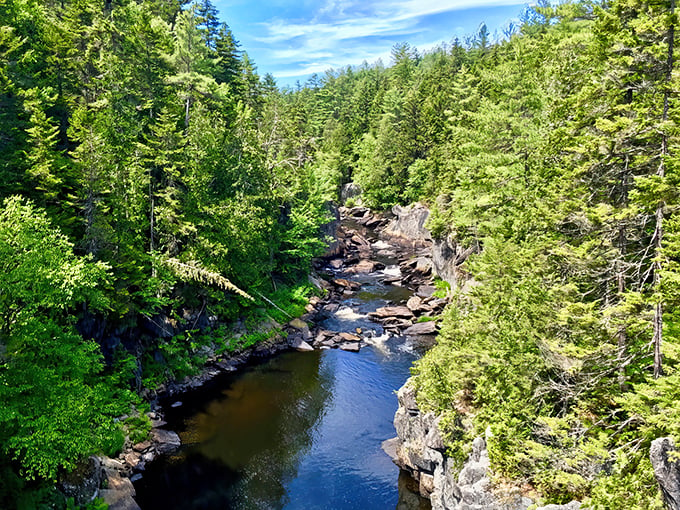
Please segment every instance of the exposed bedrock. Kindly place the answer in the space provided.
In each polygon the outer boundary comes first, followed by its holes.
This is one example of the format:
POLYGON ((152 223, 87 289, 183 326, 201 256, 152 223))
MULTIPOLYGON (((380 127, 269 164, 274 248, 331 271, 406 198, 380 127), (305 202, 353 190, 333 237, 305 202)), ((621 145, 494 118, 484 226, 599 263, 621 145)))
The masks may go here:
MULTIPOLYGON (((394 421, 397 437, 384 443, 383 447, 398 466, 409 472, 418 483, 421 495, 430 499, 433 510, 526 510, 536 502, 520 493, 518 489, 501 489, 493 487, 490 478, 490 464, 485 438, 479 437, 473 441, 471 455, 456 476, 454 469, 453 460, 447 457, 445 444, 439 429, 439 418, 430 412, 424 414, 417 405, 415 390, 409 379, 398 393, 399 407, 395 415, 394 421)), ((580 508, 580 503, 572 502, 566 505, 550 505, 535 510, 576 510, 580 508)))

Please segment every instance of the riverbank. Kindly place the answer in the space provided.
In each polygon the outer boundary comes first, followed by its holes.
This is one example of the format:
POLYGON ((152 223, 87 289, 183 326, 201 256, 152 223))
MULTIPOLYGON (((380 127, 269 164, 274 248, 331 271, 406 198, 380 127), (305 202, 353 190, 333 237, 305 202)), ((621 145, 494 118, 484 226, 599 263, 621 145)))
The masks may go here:
POLYGON ((273 323, 268 326, 277 331, 270 338, 232 355, 209 355, 203 371, 196 376, 168 384, 149 398, 153 410, 148 414, 152 420, 153 430, 150 440, 128 446, 122 454, 112 461, 104 461, 104 484, 110 488, 101 493, 113 508, 133 508, 134 487, 129 481, 137 481, 144 475, 147 465, 160 455, 169 453, 180 446, 179 437, 171 431, 162 430, 165 425, 163 405, 180 407, 186 392, 199 388, 222 374, 230 373, 288 350, 308 351, 334 349, 357 352, 383 335, 402 335, 417 336, 422 344, 431 343, 437 330, 436 318, 446 304, 446 298, 438 297, 431 266, 424 257, 426 250, 403 243, 387 242, 381 231, 390 221, 363 208, 342 209, 343 222, 336 230, 337 243, 331 256, 315 262, 316 271, 309 279, 324 295, 309 299, 305 314, 284 324, 273 323), (362 281, 380 271, 379 283, 390 288, 390 302, 372 311, 367 325, 346 330, 341 318, 351 316, 352 311, 342 304, 355 297, 367 294, 362 281), (374 323, 378 325, 376 330, 370 327, 374 323), (328 321, 331 317, 340 321, 328 321))

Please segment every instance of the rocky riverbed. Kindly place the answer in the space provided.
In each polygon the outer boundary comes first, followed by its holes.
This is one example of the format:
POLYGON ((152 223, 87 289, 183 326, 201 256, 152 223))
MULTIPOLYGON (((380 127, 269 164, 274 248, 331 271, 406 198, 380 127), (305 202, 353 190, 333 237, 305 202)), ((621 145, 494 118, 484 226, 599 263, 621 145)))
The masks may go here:
POLYGON ((182 405, 182 393, 199 387, 222 373, 231 372, 254 360, 267 358, 286 350, 310 351, 332 349, 354 352, 375 341, 375 335, 415 336, 423 343, 433 342, 438 329, 437 318, 447 304, 446 297, 436 297, 432 262, 427 243, 408 243, 405 238, 387 233, 385 227, 395 223, 364 208, 341 209, 342 222, 335 226, 336 241, 327 257, 315 261, 315 270, 309 280, 323 292, 323 296, 311 298, 303 317, 292 319, 286 324, 270 324, 281 333, 268 340, 232 356, 218 356, 210 354, 205 368, 199 375, 163 386, 156 395, 146 395, 156 406, 150 414, 153 430, 149 440, 136 444, 129 444, 117 459, 97 459, 98 483, 89 484, 99 486, 98 494, 115 509, 136 509, 134 482, 143 476, 147 465, 159 455, 168 454, 181 445, 178 434, 164 429, 163 410, 157 403, 166 402, 176 406, 182 405), (378 332, 369 324, 347 330, 342 319, 355 313, 347 304, 348 299, 366 292, 363 281, 369 282, 377 274, 382 285, 394 288, 394 300, 368 314, 371 322, 381 326, 378 332))

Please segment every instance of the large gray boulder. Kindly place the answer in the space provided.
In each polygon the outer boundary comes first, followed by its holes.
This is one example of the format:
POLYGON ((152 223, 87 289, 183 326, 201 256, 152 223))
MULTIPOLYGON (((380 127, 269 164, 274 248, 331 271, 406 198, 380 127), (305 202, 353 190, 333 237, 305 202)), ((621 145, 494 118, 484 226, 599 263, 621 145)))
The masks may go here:
POLYGON ((327 223, 321 226, 322 233, 329 241, 328 246, 323 256, 327 258, 330 258, 342 255, 344 248, 343 244, 338 237, 338 228, 340 225, 340 214, 336 205, 332 203, 326 204, 327 210, 331 218, 327 223))
POLYGON ((99 494, 99 489, 103 475, 101 461, 96 457, 92 456, 79 462, 75 469, 71 472, 67 473, 62 473, 59 477, 58 488, 66 497, 72 497, 78 505, 86 505, 96 498, 99 494))
POLYGON ((466 249, 457 243, 453 235, 450 234, 445 237, 434 240, 432 248, 432 263, 436 274, 445 281, 450 284, 452 288, 456 288, 460 285, 461 275, 459 268, 470 255, 479 251, 478 245, 474 244, 466 249))
POLYGON ((345 204, 349 198, 356 198, 360 196, 362 192, 361 188, 356 184, 352 182, 342 185, 340 200, 341 204, 345 204))
POLYGON ((413 246, 431 246, 432 238, 425 225, 429 216, 429 210, 423 205, 417 203, 406 207, 396 205, 391 209, 395 217, 382 232, 391 238, 413 246))
POLYGON ((677 452, 673 439, 669 437, 663 437, 653 441, 650 448, 650 459, 654 470, 654 474, 660 487, 665 504, 669 510, 680 510, 680 465, 676 460, 672 460, 672 454, 677 452))

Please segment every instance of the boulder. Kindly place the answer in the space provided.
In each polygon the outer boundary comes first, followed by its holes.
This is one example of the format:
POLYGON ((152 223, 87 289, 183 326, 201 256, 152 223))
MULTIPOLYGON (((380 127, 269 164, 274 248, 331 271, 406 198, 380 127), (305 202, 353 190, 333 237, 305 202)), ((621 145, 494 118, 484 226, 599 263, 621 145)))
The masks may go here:
POLYGON ((445 298, 441 298, 437 299, 430 298, 427 302, 427 306, 429 306, 431 311, 442 311, 449 302, 449 300, 445 298))
POLYGON ((101 462, 99 458, 93 456, 80 461, 72 472, 59 474, 58 489, 67 497, 72 497, 78 505, 85 505, 93 500, 98 496, 103 474, 101 462))
POLYGON ((389 327, 401 329, 402 328, 408 328, 412 326, 413 322, 407 319, 395 317, 390 317, 380 320, 384 327, 389 327))
POLYGON ((408 307, 404 306, 388 306, 378 308, 375 312, 369 313, 369 316, 381 318, 395 317, 402 318, 413 318, 413 313, 408 307))
POLYGON ((382 232, 386 235, 404 241, 409 244, 416 246, 430 246, 432 239, 430 232, 424 227, 429 216, 429 210, 424 206, 420 204, 414 204, 407 207, 395 206, 391 209, 395 217, 382 232))
POLYGON ((392 245, 382 240, 378 240, 371 245, 374 250, 390 250, 394 248, 392 245))
POLYGON ((339 348, 342 350, 352 352, 359 352, 360 350, 360 343, 358 342, 345 342, 341 344, 340 343, 339 348))
POLYGON ((329 303, 323 307, 323 310, 330 313, 333 313, 337 312, 340 307, 339 303, 329 303))
POLYGON ((371 218, 373 219, 368 220, 365 224, 366 227, 373 229, 377 228, 383 225, 387 222, 385 219, 376 217, 371 218))
POLYGON ((377 270, 384 269, 385 265, 379 262, 370 260, 362 260, 354 266, 347 269, 348 273, 360 274, 364 274, 371 273, 377 270))
POLYGON ((115 470, 120 472, 124 471, 125 467, 119 460, 108 458, 110 457, 99 458, 102 466, 105 470, 115 470))
POLYGON ((361 284, 358 282, 351 281, 343 278, 333 279, 333 284, 338 287, 341 288, 349 289, 353 290, 357 290, 361 288, 361 284))
POLYGON ((416 291, 416 295, 422 298, 427 298, 432 297, 437 288, 431 285, 420 285, 416 291))
POLYGON ((349 217, 357 218, 359 217, 363 217, 365 214, 370 213, 370 209, 366 207, 356 206, 358 207, 353 207, 347 210, 346 215, 349 217))
POLYGON ((129 452, 124 455, 124 457, 125 463, 133 469, 137 468, 137 467, 141 460, 141 454, 136 452, 129 452))
POLYGON ((361 189, 356 183, 350 182, 351 183, 344 184, 341 189, 340 198, 341 203, 345 204, 347 200, 351 198, 358 198, 361 194, 361 189))
POLYGON ((176 432, 160 429, 154 429, 151 433, 151 438, 155 445, 157 451, 162 454, 172 453, 181 446, 181 440, 176 432))
POLYGON ((370 247, 370 243, 362 236, 358 234, 354 234, 350 239, 351 243, 359 247, 370 247))
POLYGON ((424 275, 430 275, 433 267, 431 258, 421 256, 409 262, 408 265, 410 267, 415 271, 420 273, 424 275))
POLYGON ((413 312, 415 312, 420 311, 423 304, 423 302, 421 298, 417 296, 413 296, 408 299, 408 300, 406 304, 407 308, 413 312))
POLYGON ((288 342, 290 347, 298 351, 303 352, 314 351, 313 347, 303 339, 303 337, 299 334, 295 335, 290 335, 288 338, 288 342))
POLYGON ((351 342, 356 342, 360 341, 360 337, 356 335, 349 333, 345 332, 343 332, 338 334, 343 340, 351 342))
POLYGON ((431 335, 437 333, 437 324, 433 321, 423 322, 417 323, 407 328, 404 332, 405 335, 415 336, 422 335, 431 335))
POLYGON ((308 327, 307 323, 303 321, 298 318, 292 320, 287 324, 290 326, 298 330, 303 330, 304 328, 308 328, 308 327))
POLYGON ((133 449, 134 451, 142 453, 146 451, 151 448, 152 445, 150 441, 143 441, 143 442, 133 445, 133 449))

